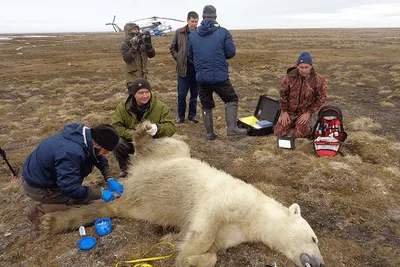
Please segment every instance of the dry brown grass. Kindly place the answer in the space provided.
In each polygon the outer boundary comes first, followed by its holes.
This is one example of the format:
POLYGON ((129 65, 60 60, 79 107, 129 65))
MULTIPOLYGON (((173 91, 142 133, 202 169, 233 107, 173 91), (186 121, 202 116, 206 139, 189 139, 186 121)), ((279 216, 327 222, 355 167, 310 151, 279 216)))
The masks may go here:
MULTIPOLYGON (((400 29, 325 30, 264 30, 231 32, 238 48, 236 57, 229 61, 232 80, 240 99, 239 113, 242 117, 253 114, 259 94, 266 94, 277 99, 280 80, 287 67, 293 63, 300 52, 306 50, 312 53, 316 67, 328 81, 328 103, 341 105, 344 113, 345 127, 350 136, 342 148, 343 155, 332 158, 315 158, 311 143, 306 140, 296 140, 296 151, 276 149, 274 136, 234 138, 226 137, 223 103, 216 97, 215 126, 219 138, 213 142, 203 140, 203 123, 178 125, 178 135, 190 145, 194 157, 201 159, 251 184, 286 205, 296 202, 300 204, 303 215, 313 227, 320 240, 320 248, 328 266, 400 266, 400 196, 400 147, 399 110, 398 105, 400 85, 398 49, 400 42, 400 29)), ((69 122, 83 122, 90 126, 102 122, 110 122, 116 105, 125 98, 124 67, 119 51, 121 36, 116 34, 88 34, 83 36, 60 35, 56 38, 25 39, 21 37, 6 41, 0 41, 0 146, 7 151, 10 163, 19 168, 28 154, 46 137, 59 131, 69 122), (23 49, 15 51, 21 45, 23 49)), ((118 261, 142 257, 168 230, 147 223, 118 218, 112 219, 113 231, 110 235, 97 238, 98 245, 87 253, 77 249, 78 232, 57 235, 47 240, 38 240, 39 234, 27 221, 22 209, 34 202, 23 195, 19 181, 11 182, 7 166, 2 162, 0 166, 1 195, 0 228, 0 261, 5 266, 112 266, 118 261)), ((176 80, 174 63, 168 51, 172 36, 155 38, 156 57, 150 61, 150 80, 159 98, 171 107, 172 113, 176 115, 176 80)), ((219 254, 218 266, 261 266, 272 263, 275 253, 261 244, 243 244, 219 254)), ((104 186, 97 170, 84 181, 90 185, 104 186)), ((153 264, 155 266, 172 266, 173 258, 153 264)), ((113 173, 117 174, 118 170, 114 159, 109 157, 113 173)), ((87 233, 96 236, 93 227, 87 227, 87 233)))

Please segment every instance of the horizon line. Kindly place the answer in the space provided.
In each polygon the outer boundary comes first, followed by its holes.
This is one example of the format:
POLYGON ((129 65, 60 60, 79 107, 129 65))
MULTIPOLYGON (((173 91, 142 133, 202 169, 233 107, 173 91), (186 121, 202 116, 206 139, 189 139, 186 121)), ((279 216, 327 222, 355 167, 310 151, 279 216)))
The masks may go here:
MULTIPOLYGON (((308 30, 315 29, 313 30, 330 29, 334 29, 332 30, 339 29, 400 29, 400 27, 398 26, 386 26, 382 27, 290 27, 284 28, 286 27, 278 28, 255 28, 233 29, 227 29, 230 31, 263 30, 308 30)), ((117 32, 107 31, 57 31, 53 31, 51 32, 0 32, 0 35, 6 35, 35 34, 61 34, 82 33, 117 33, 117 32)), ((122 32, 118 32, 119 33, 124 33, 122 32)))

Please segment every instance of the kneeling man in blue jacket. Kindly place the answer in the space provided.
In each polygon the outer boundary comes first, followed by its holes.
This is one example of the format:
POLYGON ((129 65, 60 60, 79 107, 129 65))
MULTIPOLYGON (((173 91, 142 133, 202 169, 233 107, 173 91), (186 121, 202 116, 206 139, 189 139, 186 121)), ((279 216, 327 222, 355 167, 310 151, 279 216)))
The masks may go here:
POLYGON ((100 124, 92 128, 79 124, 68 124, 61 132, 51 136, 41 142, 37 148, 29 155, 24 163, 23 170, 23 188, 26 195, 40 203, 25 208, 25 214, 32 223, 37 226, 40 224, 40 217, 45 213, 63 210, 67 210, 70 205, 74 205, 87 204, 94 200, 101 199, 107 202, 115 199, 113 191, 120 195, 123 193, 123 186, 111 177, 108 162, 104 155, 115 148, 119 140, 119 136, 116 130, 110 125, 104 124, 100 124), (90 174, 93 170, 95 165, 101 172, 108 185, 108 190, 104 190, 97 188, 82 185, 84 178, 90 174))

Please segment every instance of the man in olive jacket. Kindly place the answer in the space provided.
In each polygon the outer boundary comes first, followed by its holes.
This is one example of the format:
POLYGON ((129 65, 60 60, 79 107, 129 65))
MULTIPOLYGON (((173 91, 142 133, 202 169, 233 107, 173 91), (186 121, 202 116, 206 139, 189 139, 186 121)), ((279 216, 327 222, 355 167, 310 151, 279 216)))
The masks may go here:
POLYGON ((116 107, 115 114, 112 124, 114 126, 121 137, 117 146, 114 150, 113 153, 120 167, 120 177, 126 177, 129 164, 130 154, 134 154, 134 146, 132 142, 133 138, 133 130, 137 124, 146 120, 150 121, 152 124, 151 135, 155 138, 171 136, 176 132, 176 127, 170 113, 169 107, 163 103, 157 100, 156 96, 151 91, 151 85, 145 78, 139 78, 133 82, 130 91, 128 98, 116 107))
POLYGON ((178 80, 178 109, 177 107, 178 113, 176 123, 183 123, 185 118, 186 104, 186 98, 190 87, 190 99, 189 104, 188 119, 196 124, 200 121, 196 118, 197 108, 197 98, 199 93, 193 61, 188 59, 188 37, 197 27, 199 17, 197 13, 192 11, 187 14, 187 25, 176 30, 173 40, 170 47, 170 52, 177 64, 176 69, 178 80))
POLYGON ((121 51, 122 57, 126 65, 126 84, 128 91, 131 86, 133 81, 140 77, 147 78, 147 74, 148 72, 147 68, 148 58, 153 58, 155 55, 155 51, 152 45, 151 36, 149 35, 143 35, 140 33, 140 29, 138 25, 134 23, 127 23, 124 27, 125 39, 122 43, 121 47, 121 51))

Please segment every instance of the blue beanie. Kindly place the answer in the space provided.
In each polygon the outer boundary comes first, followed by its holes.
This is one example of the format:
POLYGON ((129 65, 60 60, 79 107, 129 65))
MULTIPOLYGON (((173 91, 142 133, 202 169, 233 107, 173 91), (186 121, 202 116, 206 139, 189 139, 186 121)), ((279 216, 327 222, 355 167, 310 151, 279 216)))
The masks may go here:
POLYGON ((306 52, 302 52, 304 53, 301 53, 299 57, 298 56, 297 65, 298 65, 302 63, 306 63, 312 65, 312 58, 310 54, 311 53, 306 52))

